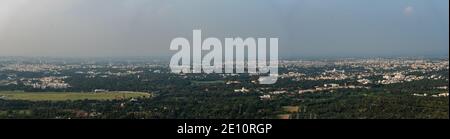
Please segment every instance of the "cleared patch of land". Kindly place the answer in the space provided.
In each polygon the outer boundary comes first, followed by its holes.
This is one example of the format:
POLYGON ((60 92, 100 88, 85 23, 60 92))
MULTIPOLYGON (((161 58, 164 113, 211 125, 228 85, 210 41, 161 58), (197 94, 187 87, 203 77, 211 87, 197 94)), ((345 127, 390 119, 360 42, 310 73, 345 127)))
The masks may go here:
POLYGON ((4 91, 0 92, 0 99, 9 100, 18 100, 41 101, 54 101, 77 100, 108 100, 123 99, 151 97, 151 93, 137 92, 107 92, 95 93, 91 92, 87 93, 79 92, 19 92, 7 91, 4 91))
POLYGON ((212 81, 192 81, 193 84, 197 85, 212 84, 223 84, 226 82, 222 80, 214 80, 212 81))
POLYGON ((289 119, 291 115, 289 114, 279 114, 281 115, 277 115, 278 119, 289 119))
POLYGON ((283 111, 290 113, 295 113, 299 112, 299 106, 284 106, 282 107, 283 111))

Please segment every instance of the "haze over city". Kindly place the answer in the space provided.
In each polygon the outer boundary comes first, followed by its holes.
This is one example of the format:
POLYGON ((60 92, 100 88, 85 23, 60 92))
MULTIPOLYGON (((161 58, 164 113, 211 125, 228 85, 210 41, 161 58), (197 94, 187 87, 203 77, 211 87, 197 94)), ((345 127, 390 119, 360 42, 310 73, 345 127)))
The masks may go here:
POLYGON ((343 56, 448 56, 449 44, 449 0, 351 0, 339 1, 317 0, 251 0, 241 1, 237 0, 217 1, 195 0, 189 1, 177 0, 40 0, 0 0, 0 56, 152 56, 170 56, 173 52, 169 50, 170 41, 178 36, 192 39, 192 29, 202 29, 203 38, 210 37, 224 38, 229 37, 279 37, 280 57, 343 56))

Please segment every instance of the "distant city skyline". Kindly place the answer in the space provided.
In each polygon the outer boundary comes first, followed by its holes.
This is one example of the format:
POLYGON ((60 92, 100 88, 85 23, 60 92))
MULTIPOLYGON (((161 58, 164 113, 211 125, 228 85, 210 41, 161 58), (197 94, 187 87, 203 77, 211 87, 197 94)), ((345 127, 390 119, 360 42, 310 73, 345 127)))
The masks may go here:
POLYGON ((203 39, 210 37, 224 38, 229 37, 279 37, 279 58, 302 57, 363 57, 386 56, 449 56, 449 0, 342 0, 338 1, 318 0, 248 0, 244 1, 236 0, 219 0, 215 1, 195 0, 190 1, 178 0, 44 0, 37 1, 30 0, 0 0, 0 56, 101 57, 156 56, 168 57, 176 52, 168 50, 171 40, 177 37, 192 39, 192 29, 202 29, 203 39))

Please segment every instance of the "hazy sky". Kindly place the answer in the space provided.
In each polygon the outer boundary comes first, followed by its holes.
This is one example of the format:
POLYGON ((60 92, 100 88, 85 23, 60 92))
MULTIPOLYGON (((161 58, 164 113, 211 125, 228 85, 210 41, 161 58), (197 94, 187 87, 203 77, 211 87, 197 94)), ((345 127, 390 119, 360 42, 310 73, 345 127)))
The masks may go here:
POLYGON ((448 56, 449 46, 449 0, 443 0, 0 0, 0 56, 137 56, 170 55, 169 46, 171 39, 178 37, 185 37, 192 41, 192 29, 202 29, 202 37, 216 37, 222 40, 226 37, 279 37, 280 56, 391 56, 419 55, 424 56, 435 55, 448 56))

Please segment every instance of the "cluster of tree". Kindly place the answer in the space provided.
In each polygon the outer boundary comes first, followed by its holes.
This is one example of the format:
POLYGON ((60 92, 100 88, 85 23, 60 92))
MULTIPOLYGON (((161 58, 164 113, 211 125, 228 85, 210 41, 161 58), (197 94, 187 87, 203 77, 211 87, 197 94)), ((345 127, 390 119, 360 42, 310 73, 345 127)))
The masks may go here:
POLYGON ((154 98, 138 99, 138 101, 122 100, 100 101, 85 100, 81 101, 41 101, 35 102, 19 100, 0 100, 0 118, 159 118, 183 118, 195 119, 208 118, 271 118, 276 108, 270 106, 268 102, 260 101, 256 94, 240 94, 230 93, 208 92, 198 92, 192 93, 186 92, 173 93, 163 92, 154 98), (25 114, 21 111, 27 111, 25 114))
POLYGON ((292 115, 292 118, 307 119, 313 118, 324 119, 346 119, 350 118, 367 119, 433 119, 437 118, 442 119, 448 119, 449 115, 449 101, 448 97, 419 97, 404 93, 364 92, 345 92, 347 93, 329 94, 331 93, 326 93, 316 98, 310 98, 310 96, 305 96, 304 101, 297 104, 301 107, 299 112, 292 115))
POLYGON ((221 118, 226 119, 254 119, 277 118, 278 115, 287 113, 281 108, 284 106, 298 106, 300 111, 293 113, 289 113, 291 118, 305 119, 316 118, 320 119, 339 118, 366 118, 370 119, 375 118, 387 119, 394 118, 449 118, 449 101, 448 97, 420 97, 405 93, 397 93, 358 91, 327 92, 290 95, 281 95, 272 100, 260 100, 257 93, 226 93, 218 91, 198 92, 191 92, 187 90, 176 92, 161 92, 156 96, 152 98, 138 99, 138 101, 122 100, 98 101, 89 100, 75 101, 43 101, 35 102, 19 100, 0 100, 0 118, 114 118, 135 118, 164 119, 168 118, 185 119, 221 118))

